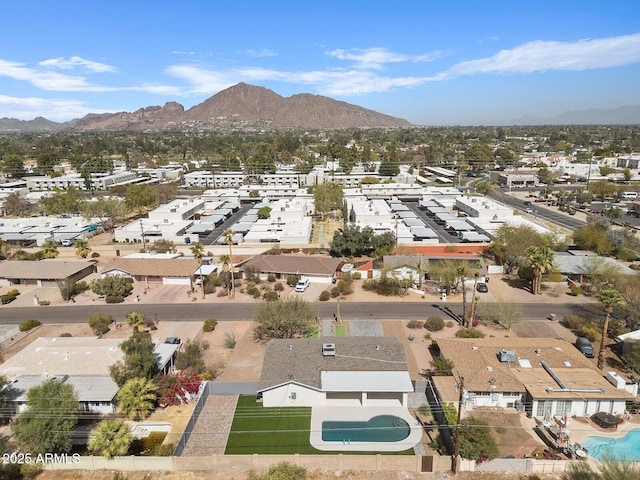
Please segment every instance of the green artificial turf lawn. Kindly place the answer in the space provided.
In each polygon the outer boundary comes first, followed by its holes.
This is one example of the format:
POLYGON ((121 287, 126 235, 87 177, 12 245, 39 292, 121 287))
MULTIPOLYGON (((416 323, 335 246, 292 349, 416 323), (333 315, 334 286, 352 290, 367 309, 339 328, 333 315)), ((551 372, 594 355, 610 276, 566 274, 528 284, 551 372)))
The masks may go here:
POLYGON ((323 453, 311 447, 309 442, 310 430, 311 408, 305 407, 264 408, 253 396, 240 396, 238 402, 226 448, 225 454, 302 454, 309 453, 314 454, 323 453))
POLYGON ((236 454, 335 454, 339 453, 373 455, 378 453, 396 455, 415 455, 412 449, 400 452, 363 452, 321 451, 314 448, 309 444, 311 412, 311 407, 290 407, 266 408, 256 401, 255 396, 247 395, 239 396, 226 448, 225 454, 231 455, 236 454))
POLYGON ((342 325, 339 325, 335 327, 335 336, 340 337, 345 337, 347 332, 346 331, 346 326, 342 325))

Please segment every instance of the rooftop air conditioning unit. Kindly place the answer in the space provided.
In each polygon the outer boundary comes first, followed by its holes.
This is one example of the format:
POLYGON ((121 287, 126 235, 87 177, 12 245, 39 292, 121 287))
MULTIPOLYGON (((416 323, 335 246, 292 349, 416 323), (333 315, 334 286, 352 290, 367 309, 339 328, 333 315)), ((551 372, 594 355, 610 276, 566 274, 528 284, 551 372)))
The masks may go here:
POLYGON ((322 353, 324 357, 335 357, 335 344, 333 343, 326 343, 322 345, 322 353))
POLYGON ((498 354, 498 358, 500 362, 506 362, 511 363, 515 362, 516 358, 516 354, 514 350, 510 350, 500 349, 500 350, 498 354))

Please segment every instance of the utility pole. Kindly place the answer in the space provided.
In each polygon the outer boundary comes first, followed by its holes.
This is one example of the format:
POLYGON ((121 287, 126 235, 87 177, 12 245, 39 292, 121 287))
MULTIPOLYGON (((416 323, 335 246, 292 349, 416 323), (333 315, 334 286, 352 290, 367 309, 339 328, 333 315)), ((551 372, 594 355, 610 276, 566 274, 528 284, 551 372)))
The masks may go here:
POLYGON ((457 417, 455 434, 454 453, 452 460, 452 467, 451 469, 453 474, 457 474, 458 461, 459 451, 459 434, 461 417, 461 413, 463 404, 464 390, 464 377, 460 377, 459 392, 459 396, 457 417))

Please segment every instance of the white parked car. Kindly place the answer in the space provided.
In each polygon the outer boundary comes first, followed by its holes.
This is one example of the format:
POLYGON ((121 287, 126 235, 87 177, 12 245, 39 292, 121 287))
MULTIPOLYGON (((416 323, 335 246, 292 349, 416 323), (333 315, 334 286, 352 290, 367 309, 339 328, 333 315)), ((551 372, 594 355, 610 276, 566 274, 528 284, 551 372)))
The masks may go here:
POLYGON ((295 287, 295 291, 298 292, 304 292, 309 287, 310 283, 309 279, 302 277, 298 282, 295 287))

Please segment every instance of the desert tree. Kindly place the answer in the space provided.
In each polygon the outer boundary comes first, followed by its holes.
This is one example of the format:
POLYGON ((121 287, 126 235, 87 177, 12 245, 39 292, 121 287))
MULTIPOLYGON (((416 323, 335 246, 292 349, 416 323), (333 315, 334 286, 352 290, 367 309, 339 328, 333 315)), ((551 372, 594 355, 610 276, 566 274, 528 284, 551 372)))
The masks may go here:
POLYGON ((79 405, 78 397, 72 385, 52 378, 28 390, 26 396, 26 409, 18 418, 14 430, 15 437, 26 446, 26 451, 34 453, 55 453, 68 452, 72 446, 72 434, 78 421, 79 405))

